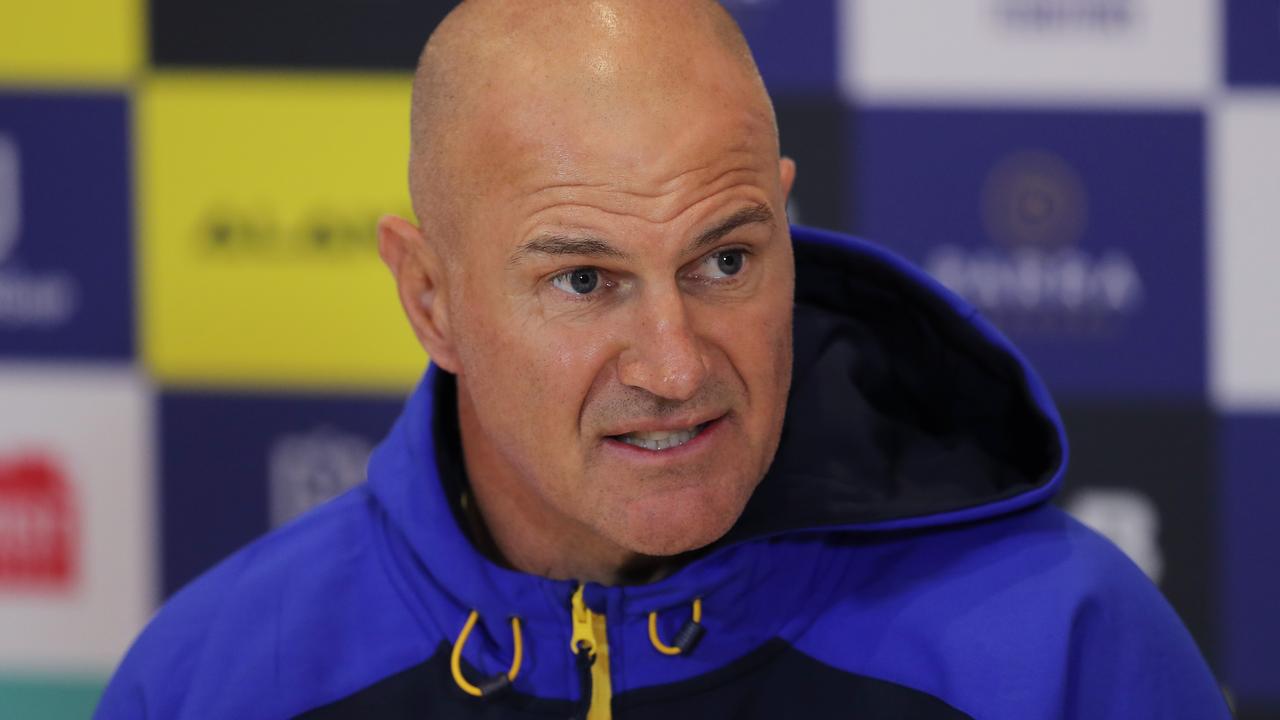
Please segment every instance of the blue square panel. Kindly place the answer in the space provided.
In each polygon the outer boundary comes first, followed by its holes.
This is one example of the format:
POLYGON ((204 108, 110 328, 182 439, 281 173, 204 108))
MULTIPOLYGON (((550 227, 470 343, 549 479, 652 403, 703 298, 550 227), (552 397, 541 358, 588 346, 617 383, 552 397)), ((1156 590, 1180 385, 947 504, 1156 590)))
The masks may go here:
POLYGON ((127 101, 117 94, 42 94, 0 93, 0 358, 127 359, 134 353, 131 204, 127 101))
POLYGON ((1223 3, 1225 15, 1225 61, 1227 81, 1230 85, 1249 86, 1280 86, 1280 0, 1231 0, 1223 3))
POLYGON ((1083 396, 1201 396, 1205 383, 1205 277, 1204 120, 1199 112, 1123 112, 878 109, 858 113, 852 131, 853 200, 846 204, 852 228, 908 256, 968 300, 1012 338, 1057 394, 1083 396))
POLYGON ((161 496, 163 547, 163 592, 169 595, 247 542, 364 480, 368 455, 390 428, 401 407, 399 397, 229 394, 185 392, 164 394, 161 399, 161 496))
POLYGON ((835 95, 837 79, 837 29, 835 0, 725 0, 723 4, 731 12, 742 28, 770 93, 776 97, 788 95, 835 95))
POLYGON ((1280 527, 1275 518, 1280 502, 1280 411, 1268 414, 1233 414, 1223 419, 1220 434, 1220 475, 1222 484, 1219 523, 1222 529, 1223 575, 1219 578, 1224 595, 1219 614, 1224 628, 1225 680, 1244 707, 1280 709, 1280 576, 1275 572, 1280 553, 1280 527))

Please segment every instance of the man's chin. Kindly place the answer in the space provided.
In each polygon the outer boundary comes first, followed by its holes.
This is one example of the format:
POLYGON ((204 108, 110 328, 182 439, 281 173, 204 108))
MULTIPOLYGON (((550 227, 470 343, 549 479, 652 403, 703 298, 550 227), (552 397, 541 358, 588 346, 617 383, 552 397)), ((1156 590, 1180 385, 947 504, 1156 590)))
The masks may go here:
POLYGON ((729 499, 688 498, 683 502, 657 502, 634 507, 619 527, 613 527, 614 540, 618 545, 638 554, 656 557, 672 557, 704 548, 723 537, 733 526, 745 506, 749 493, 745 497, 729 499))
POLYGON ((707 533, 691 534, 687 532, 674 532, 667 536, 646 537, 626 544, 628 549, 640 555, 658 558, 669 558, 702 549, 724 536, 728 528, 722 531, 707 533))

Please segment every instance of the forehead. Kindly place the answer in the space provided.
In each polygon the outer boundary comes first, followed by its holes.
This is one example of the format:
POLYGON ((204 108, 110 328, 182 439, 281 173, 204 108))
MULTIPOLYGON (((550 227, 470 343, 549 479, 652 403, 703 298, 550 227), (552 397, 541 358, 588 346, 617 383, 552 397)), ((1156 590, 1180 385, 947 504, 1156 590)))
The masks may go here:
POLYGON ((478 167, 483 169, 475 210, 493 218, 496 207, 516 226, 556 209, 595 210, 654 223, 666 222, 706 196, 725 191, 755 189, 753 199, 759 203, 776 179, 778 154, 770 107, 745 93, 714 89, 708 92, 659 97, 646 93, 584 100, 565 93, 547 93, 510 105, 476 141, 485 158, 478 167))

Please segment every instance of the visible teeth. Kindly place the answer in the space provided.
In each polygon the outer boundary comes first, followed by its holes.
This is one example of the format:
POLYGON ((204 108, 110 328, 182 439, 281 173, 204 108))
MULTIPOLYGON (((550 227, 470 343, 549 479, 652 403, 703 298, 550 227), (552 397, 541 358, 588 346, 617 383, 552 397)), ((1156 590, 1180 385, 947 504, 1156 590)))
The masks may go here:
POLYGON ((617 436, 617 439, 631 445, 654 451, 678 447, 690 441, 706 426, 702 424, 685 430, 667 431, 638 432, 617 436))

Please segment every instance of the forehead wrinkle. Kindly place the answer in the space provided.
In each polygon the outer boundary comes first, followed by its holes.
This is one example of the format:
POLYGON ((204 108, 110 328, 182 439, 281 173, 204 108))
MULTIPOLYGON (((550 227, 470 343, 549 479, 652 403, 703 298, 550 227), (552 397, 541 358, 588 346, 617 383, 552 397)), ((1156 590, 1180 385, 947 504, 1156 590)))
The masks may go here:
POLYGON ((718 182, 726 175, 737 170, 751 170, 761 156, 760 148, 754 147, 749 139, 740 136, 733 145, 717 150, 698 149, 692 153, 677 149, 667 150, 665 156, 645 163, 651 166, 666 164, 688 164, 695 155, 711 156, 711 160, 694 160, 695 166, 677 170, 673 176, 655 180, 642 179, 643 175, 659 176, 665 174, 654 168, 634 168, 640 161, 591 147, 566 149, 569 143, 559 139, 539 142, 513 142, 505 156, 508 163, 514 162, 521 166, 518 180, 509 187, 513 193, 531 196, 558 190, 573 190, 578 188, 611 190, 639 197, 658 198, 679 189, 674 187, 691 176, 713 170, 717 165, 728 166, 717 175, 700 181, 708 185, 718 182), (590 180, 590 175, 600 176, 606 179, 590 180), (583 170, 574 169, 585 165, 588 169, 583 170))
MULTIPOLYGON (((530 220, 557 207, 577 207, 598 211, 613 216, 634 217, 656 224, 666 224, 718 194, 731 191, 740 187, 764 188, 748 180, 733 182, 731 176, 756 173, 757 169, 745 166, 730 167, 701 185, 706 190, 700 193, 689 203, 674 207, 666 215, 638 212, 632 206, 639 203, 626 203, 627 209, 615 209, 616 202, 591 202, 592 197, 579 197, 563 198, 563 194, 578 189, 582 189, 639 201, 670 199, 669 205, 676 205, 676 199, 672 197, 681 192, 681 187, 652 192, 622 188, 611 182, 586 184, 560 183, 548 186, 529 195, 530 201, 548 193, 560 196, 534 208, 529 214, 530 220)), ((662 184, 671 184, 695 171, 688 171, 662 184)))
MULTIPOLYGON (((503 193, 514 199, 560 190, 596 189, 611 191, 642 199, 657 199, 677 191, 688 181, 712 185, 736 169, 759 169, 768 174, 777 156, 777 146, 768 119, 750 108, 703 123, 691 123, 683 111, 669 109, 653 112, 633 109, 641 115, 617 122, 597 112, 568 103, 562 107, 544 96, 493 109, 496 122, 484 125, 488 135, 475 141, 489 150, 468 174, 474 182, 481 175, 494 178, 491 191, 501 182, 503 193), (708 178, 718 168, 727 168, 708 178)), ((700 114, 714 108, 687 108, 700 114)))

